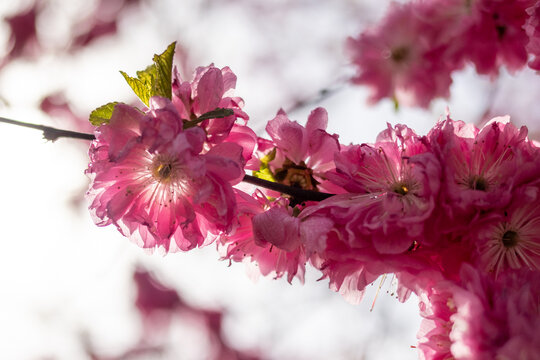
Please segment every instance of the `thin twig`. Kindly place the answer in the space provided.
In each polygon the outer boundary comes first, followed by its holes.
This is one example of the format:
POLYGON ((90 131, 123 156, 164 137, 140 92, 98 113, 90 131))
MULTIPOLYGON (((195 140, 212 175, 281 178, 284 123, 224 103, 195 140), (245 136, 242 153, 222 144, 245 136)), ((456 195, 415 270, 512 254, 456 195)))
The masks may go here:
POLYGON ((60 137, 80 139, 87 140, 94 140, 95 136, 92 134, 78 132, 66 130, 59 129, 43 125, 40 125, 29 123, 13 120, 2 117, 0 117, 0 122, 9 124, 19 126, 35 129, 43 132, 43 136, 46 140, 55 141, 60 137))
MULTIPOLYGON (((265 180, 249 175, 245 175, 243 181, 257 186, 262 187, 292 196, 297 204, 306 201, 321 201, 334 195, 332 194, 307 190, 289 186, 282 184, 265 180)), ((94 140, 95 136, 91 134, 72 131, 59 129, 48 126, 33 124, 0 117, 0 122, 35 129, 43 132, 44 138, 53 142, 61 137, 88 140, 94 140)))
POLYGON ((285 112, 289 114, 297 111, 311 105, 318 104, 336 94, 344 89, 346 84, 340 81, 336 84, 327 87, 320 90, 311 98, 303 99, 298 100, 289 107, 285 112))
POLYGON ((289 186, 275 182, 273 182, 255 177, 250 175, 245 175, 242 181, 261 187, 262 187, 292 196, 298 204, 305 201, 321 201, 330 197, 334 195, 334 194, 313 191, 289 186))

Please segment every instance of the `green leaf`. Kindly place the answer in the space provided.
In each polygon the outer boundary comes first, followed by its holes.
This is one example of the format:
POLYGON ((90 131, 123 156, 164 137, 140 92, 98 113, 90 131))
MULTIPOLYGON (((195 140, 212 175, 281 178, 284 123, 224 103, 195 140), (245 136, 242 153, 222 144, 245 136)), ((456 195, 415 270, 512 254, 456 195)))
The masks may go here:
POLYGON ((153 96, 160 96, 172 99, 172 75, 173 59, 176 43, 177 42, 172 42, 162 54, 158 55, 154 55, 153 59, 154 63, 146 68, 145 70, 137 71, 137 77, 131 77, 124 72, 120 71, 123 76, 132 89, 145 105, 149 106, 149 99, 153 96))
POLYGON ((124 77, 127 82, 135 93, 144 104, 148 105, 149 98, 151 97, 151 87, 147 86, 146 82, 141 81, 139 74, 140 72, 136 73, 140 78, 136 78, 131 77, 121 70, 120 72, 124 77))
POLYGON ((269 162, 270 162, 275 159, 276 153, 276 148, 273 149, 273 150, 266 155, 260 160, 261 162, 260 169, 257 171, 253 171, 253 176, 265 180, 276 182, 276 178, 275 180, 274 175, 272 172, 269 167, 269 162))
POLYGON ((208 119, 219 118, 223 118, 229 116, 234 115, 234 111, 232 109, 222 108, 217 108, 213 110, 203 114, 197 118, 199 121, 203 121, 208 119))
POLYGON ((156 80, 154 86, 155 95, 157 95, 171 99, 172 97, 172 76, 173 58, 175 50, 176 42, 172 42, 168 47, 162 54, 158 55, 154 55, 153 59, 155 66, 155 70, 156 80))
POLYGON ((90 123, 95 126, 100 126, 100 125, 109 123, 111 117, 115 106, 119 102, 112 102, 99 107, 92 111, 89 118, 90 123))
POLYGON ((187 121, 184 122, 184 129, 187 129, 195 126, 205 120, 210 119, 219 118, 223 118, 229 116, 234 115, 234 111, 232 109, 222 108, 217 108, 213 110, 203 114, 193 120, 187 121))
POLYGON ((276 182, 274 177, 270 169, 268 168, 262 168, 258 171, 254 171, 253 173, 253 177, 254 176, 261 179, 273 182, 276 182))

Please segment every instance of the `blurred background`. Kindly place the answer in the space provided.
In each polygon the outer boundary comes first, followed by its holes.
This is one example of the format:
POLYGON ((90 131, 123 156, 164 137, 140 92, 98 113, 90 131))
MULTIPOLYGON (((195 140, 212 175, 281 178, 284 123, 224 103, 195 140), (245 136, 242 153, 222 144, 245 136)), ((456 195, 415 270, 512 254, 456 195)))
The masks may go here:
MULTIPOLYGON (((146 253, 120 235, 114 227, 96 228, 89 215, 84 195, 89 181, 84 172, 88 162, 86 141, 65 139, 47 143, 38 131, 0 124, 0 243, 0 355, 6 359, 416 359, 416 333, 421 325, 416 297, 401 305, 394 297, 391 275, 386 278, 377 296, 380 281, 369 288, 361 305, 352 305, 328 289, 328 283, 314 269, 307 270, 306 285, 254 276, 241 264, 220 261, 214 246, 166 256, 146 253)), ((92 132, 86 118, 92 109, 111 101, 135 102, 135 97, 118 70, 132 74, 151 63, 152 54, 162 52, 170 42, 177 41, 175 61, 184 78, 190 79, 194 68, 212 63, 219 67, 229 66, 238 77, 236 94, 244 99, 252 128, 263 136, 265 124, 283 107, 292 119, 304 124, 311 109, 322 105, 329 111, 329 132, 339 133, 342 144, 372 142, 387 123, 404 123, 424 135, 449 108, 453 118, 479 124, 490 116, 510 114, 516 124, 526 124, 537 138, 540 130, 540 80, 530 69, 511 75, 504 72, 496 79, 477 76, 470 67, 454 75, 450 99, 434 101, 429 109, 402 108, 396 112, 391 101, 383 101, 374 106, 367 106, 368 89, 348 85, 347 80, 354 73, 344 51, 344 41, 381 19, 388 5, 387 1, 247 0, 21 0, 0 2, 0 116, 72 130, 92 132)))

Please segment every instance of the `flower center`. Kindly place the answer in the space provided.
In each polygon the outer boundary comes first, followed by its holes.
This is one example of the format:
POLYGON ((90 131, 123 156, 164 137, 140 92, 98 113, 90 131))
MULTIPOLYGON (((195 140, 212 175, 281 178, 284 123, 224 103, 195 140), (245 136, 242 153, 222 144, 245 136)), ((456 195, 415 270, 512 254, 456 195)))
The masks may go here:
POLYGON ((171 174, 172 170, 172 164, 168 163, 164 164, 159 164, 156 168, 156 177, 160 178, 165 180, 169 178, 171 174))
POLYGON ((277 169, 275 172, 275 179, 280 183, 293 187, 300 188, 306 190, 311 190, 318 191, 316 187, 318 183, 313 176, 313 171, 307 167, 303 161, 298 165, 294 163, 290 160, 286 159, 281 168, 277 169))
POLYGON ((410 52, 408 47, 402 46, 392 49, 390 55, 391 60, 396 63, 401 63, 408 59, 409 55, 410 52))
POLYGON ((517 232, 511 230, 507 230, 503 235, 501 240, 505 248, 512 248, 516 246, 517 246, 519 238, 517 232))
POLYGON ((154 159, 150 167, 152 175, 158 182, 167 183, 177 180, 179 168, 178 160, 174 157, 169 155, 163 154, 158 154, 154 159))
POLYGON ((468 183, 468 187, 473 190, 486 191, 487 191, 488 187, 488 183, 487 180, 479 175, 474 175, 469 178, 468 183))
POLYGON ((409 187, 406 184, 402 183, 397 183, 392 187, 392 191, 403 196, 408 194, 410 190, 409 191, 409 187))
MULTIPOLYGON (((497 24, 496 23, 495 28, 496 32, 499 40, 502 40, 506 34, 507 28, 505 25, 497 24)), ((494 13, 492 16, 493 20, 497 23, 500 18, 500 16, 498 13, 494 13)))

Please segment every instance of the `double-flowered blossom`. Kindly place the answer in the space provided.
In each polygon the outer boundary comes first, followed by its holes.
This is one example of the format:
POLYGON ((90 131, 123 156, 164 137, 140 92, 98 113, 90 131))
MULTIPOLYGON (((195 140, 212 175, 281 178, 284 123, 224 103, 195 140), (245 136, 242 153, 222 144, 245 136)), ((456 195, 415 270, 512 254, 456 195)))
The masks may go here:
POLYGON ((529 38, 529 41, 527 45, 527 51, 535 57, 528 63, 529 67, 535 70, 540 71, 540 3, 537 2, 533 7, 527 9, 527 12, 530 16, 526 23, 524 27, 529 38))
MULTIPOLYGON (((289 283, 295 275, 302 281, 306 262, 305 243, 326 233, 331 225, 331 220, 304 219, 302 213, 304 209, 314 203, 299 201, 295 198, 275 191, 266 191, 267 199, 261 191, 252 195, 239 193, 239 225, 235 232, 223 238, 224 257, 237 261, 247 258, 256 263, 264 276, 271 273, 280 278, 286 271, 289 283)), ((305 127, 289 119, 283 110, 279 112, 275 118, 268 123, 266 129, 272 140, 259 139, 259 159, 253 159, 247 167, 255 170, 256 176, 295 188, 314 191, 328 191, 335 187, 325 179, 324 173, 333 168, 333 157, 340 147, 336 135, 330 135, 325 131, 327 124, 327 113, 323 108, 317 108, 311 112, 305 127)))
POLYGON ((210 66, 196 70, 196 80, 192 83, 184 82, 172 87, 173 93, 172 100, 158 96, 150 97, 148 109, 144 111, 122 104, 115 105, 109 121, 98 127, 95 132, 96 140, 91 144, 89 172, 93 181, 87 194, 92 202, 90 208, 98 225, 114 224, 120 232, 144 248, 162 248, 166 251, 187 250, 207 244, 215 239, 219 233, 230 231, 237 214, 236 202, 232 186, 241 181, 244 175, 243 165, 250 156, 249 149, 254 150, 255 135, 238 124, 238 130, 231 131, 238 117, 248 118, 239 108, 241 100, 223 96, 234 87, 235 76, 228 68, 220 70, 210 66), (211 115, 219 106, 230 106, 228 116, 211 115), (232 133, 233 142, 226 139, 232 133))
POLYGON ((262 275, 272 275, 276 278, 281 278, 286 272, 288 281, 291 282, 295 276, 302 282, 304 281, 305 265, 307 260, 304 244, 312 237, 318 237, 322 233, 326 232, 331 224, 328 220, 320 222, 315 219, 304 221, 299 217, 293 215, 294 209, 290 206, 289 200, 283 198, 271 200, 258 191, 252 195, 239 191, 237 198, 239 215, 236 229, 232 234, 222 237, 220 244, 223 257, 238 262, 244 261, 253 263, 262 275))
POLYGON ((429 134, 433 150, 444 163, 444 181, 440 199, 441 207, 445 208, 448 215, 446 219, 447 229, 440 228, 440 232, 456 232, 464 241, 468 241, 474 249, 471 255, 485 270, 497 274, 505 268, 522 268, 539 269, 540 239, 538 205, 538 178, 540 171, 538 165, 539 153, 538 148, 527 139, 527 129, 523 127, 519 129, 510 124, 508 117, 493 119, 481 129, 448 119, 439 123, 429 134))
POLYGON ((514 197, 509 205, 501 209, 496 209, 485 215, 485 220, 479 220, 472 233, 471 240, 476 246, 475 259, 479 266, 486 271, 498 276, 509 269, 520 269, 525 268, 540 271, 540 188, 528 188, 529 194, 524 188, 514 192, 514 197))
POLYGON ((500 117, 492 120, 480 130, 471 125, 467 125, 462 122, 455 122, 450 119, 440 122, 430 133, 433 151, 445 163, 444 170, 444 176, 446 180, 442 189, 454 212, 465 212, 469 214, 507 204, 512 197, 512 191, 532 178, 537 170, 535 159, 537 151, 527 139, 527 129, 523 127, 519 129, 509 122, 509 117, 500 117))
POLYGON ((220 69, 212 65, 205 67, 198 67, 195 71, 194 78, 191 82, 187 81, 183 81, 177 71, 173 72, 172 87, 172 101, 181 117, 187 120, 196 120, 202 115, 211 112, 218 108, 229 109, 234 113, 226 117, 206 119, 199 124, 205 131, 207 135, 206 141, 211 144, 215 144, 225 140, 238 119, 243 119, 245 124, 249 117, 242 109, 244 103, 242 99, 233 95, 237 80, 236 76, 228 66, 220 69))
MULTIPOLYGON (((353 198, 351 205, 356 201, 361 204, 359 208, 351 211, 354 218, 349 223, 352 230, 350 244, 355 247, 373 246, 379 253, 401 253, 413 246, 415 242, 422 243, 424 221, 430 216, 435 206, 435 198, 438 192, 441 172, 439 162, 433 154, 429 153, 422 139, 406 126, 398 125, 394 128, 389 127, 379 135, 375 144, 366 144, 351 147, 336 157, 336 172, 327 174, 333 182, 345 188, 349 193, 346 197, 353 198), (356 245, 354 239, 359 239, 362 243, 356 245)), ((327 205, 339 200, 328 200, 327 205)))
POLYGON ((275 118, 268 122, 266 130, 272 141, 261 139, 260 153, 267 158, 263 162, 255 160, 248 168, 259 171, 260 175, 280 183, 305 190, 326 191, 337 190, 326 179, 325 172, 334 168, 334 155, 340 148, 337 135, 332 135, 326 132, 328 117, 326 110, 322 108, 316 108, 310 113, 305 127, 295 121, 291 121, 283 110, 279 111, 275 118))
POLYGON ((406 278, 411 274, 429 271, 429 256, 424 254, 425 258, 417 255, 418 246, 426 243, 424 225, 433 212, 439 188, 441 169, 437 158, 429 152, 424 139, 405 126, 399 125, 392 128, 389 124, 387 129, 380 134, 375 144, 352 145, 336 155, 336 169, 327 173, 327 177, 335 184, 345 189, 348 193, 334 196, 307 210, 307 218, 330 219, 335 223, 326 242, 312 239, 308 244, 309 253, 314 253, 313 262, 330 280, 332 287, 349 297, 360 298, 364 287, 386 272, 404 270, 398 277, 406 278))
POLYGON ((525 269, 505 272, 499 279, 495 279, 465 263, 460 272, 460 281, 456 283, 442 282, 420 294, 421 300, 421 314, 424 318, 419 334, 418 332, 420 356, 424 359, 535 359, 540 353, 540 336, 537 330, 540 326, 539 308, 540 304, 540 272, 533 272, 525 269))
POLYGON ((405 126, 389 127, 381 133, 374 144, 350 145, 336 155, 336 170, 327 172, 326 177, 336 185, 342 187, 348 193, 336 195, 304 210, 302 214, 305 218, 330 219, 333 224, 328 232, 307 240, 305 245, 311 261, 328 278, 333 289, 354 300, 361 298, 363 288, 384 273, 394 273, 399 281, 398 291, 407 296, 407 290, 416 292, 444 279, 459 280, 459 270, 464 263, 471 263, 494 277, 506 269, 523 269, 538 270, 540 249, 539 186, 538 148, 527 138, 527 129, 514 127, 505 117, 493 119, 481 129, 448 118, 439 122, 426 137, 421 137, 405 126))
POLYGON ((490 0, 473 1, 470 6, 470 13, 465 20, 469 23, 464 28, 455 50, 462 58, 472 62, 475 66, 478 73, 496 75, 503 64, 511 71, 518 70, 527 64, 528 55, 526 48, 529 39, 523 27, 529 17, 526 10, 537 2, 533 0, 514 0, 510 1, 490 0))

